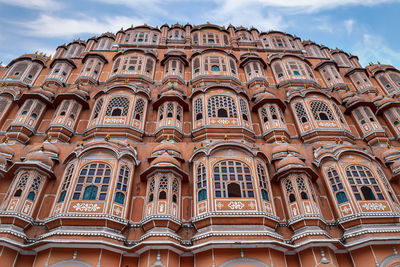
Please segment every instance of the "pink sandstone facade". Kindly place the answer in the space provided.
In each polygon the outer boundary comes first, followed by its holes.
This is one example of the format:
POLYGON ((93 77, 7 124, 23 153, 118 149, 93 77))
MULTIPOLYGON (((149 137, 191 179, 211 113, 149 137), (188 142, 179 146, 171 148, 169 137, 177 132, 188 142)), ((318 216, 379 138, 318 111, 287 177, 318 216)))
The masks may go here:
POLYGON ((38 53, 22 55, 0 69, 0 266, 112 266, 131 267, 250 266, 254 267, 313 266, 400 266, 400 142, 400 71, 389 65, 371 64, 363 69, 356 56, 281 32, 261 32, 256 29, 230 26, 177 24, 158 27, 139 26, 59 46, 53 58, 38 53))

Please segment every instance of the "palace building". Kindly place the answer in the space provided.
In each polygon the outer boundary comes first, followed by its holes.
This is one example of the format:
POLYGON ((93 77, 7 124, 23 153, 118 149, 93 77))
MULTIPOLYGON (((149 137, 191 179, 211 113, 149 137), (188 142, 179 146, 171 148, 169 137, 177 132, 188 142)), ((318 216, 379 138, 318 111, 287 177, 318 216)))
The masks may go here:
POLYGON ((392 66, 379 63, 361 67, 357 56, 279 31, 262 32, 254 28, 219 26, 208 23, 203 25, 138 26, 58 46, 54 58, 41 53, 25 54, 0 67, 0 266, 155 267, 205 267, 382 266, 400 266, 400 71, 392 66))

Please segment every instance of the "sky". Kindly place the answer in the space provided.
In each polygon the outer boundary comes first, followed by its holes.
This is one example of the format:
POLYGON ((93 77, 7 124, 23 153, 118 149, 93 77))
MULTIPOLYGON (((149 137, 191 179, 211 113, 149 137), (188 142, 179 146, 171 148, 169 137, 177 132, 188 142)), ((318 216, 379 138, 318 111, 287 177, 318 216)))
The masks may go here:
POLYGON ((213 24, 255 27, 261 31, 278 30, 294 34, 305 40, 310 40, 332 48, 340 48, 347 52, 358 56, 363 67, 370 62, 390 64, 400 69, 400 19, 400 0, 238 0, 79 0, 0 0, 0 61, 5 65, 22 54, 38 51, 54 55, 57 46, 79 38, 83 40, 110 31, 115 33, 122 28, 146 24, 153 26, 160 26, 166 23, 170 25, 177 23, 184 24, 189 23, 198 25, 209 22, 213 24))

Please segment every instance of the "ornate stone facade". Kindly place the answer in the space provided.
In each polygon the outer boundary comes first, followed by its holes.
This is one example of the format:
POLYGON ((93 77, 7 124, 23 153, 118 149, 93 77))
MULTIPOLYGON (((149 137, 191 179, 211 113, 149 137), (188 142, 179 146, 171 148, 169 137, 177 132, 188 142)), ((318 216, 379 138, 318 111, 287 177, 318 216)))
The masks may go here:
POLYGON ((0 69, 0 180, 0 258, 2 266, 119 266, 128 267, 183 266, 363 266, 400 266, 400 206, 399 202, 400 152, 400 71, 389 65, 371 64, 363 69, 355 56, 278 31, 262 32, 241 27, 190 24, 155 27, 144 25, 59 46, 54 58, 39 54, 25 54, 0 69))

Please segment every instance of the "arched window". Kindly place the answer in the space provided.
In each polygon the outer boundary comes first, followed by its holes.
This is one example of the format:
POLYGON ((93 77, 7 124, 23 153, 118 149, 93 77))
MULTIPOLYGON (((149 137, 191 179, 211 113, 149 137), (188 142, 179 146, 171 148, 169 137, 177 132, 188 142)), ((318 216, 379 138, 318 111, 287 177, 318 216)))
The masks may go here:
POLYGON ((219 198, 223 197, 224 198, 232 196, 233 197, 254 198, 254 189, 252 181, 251 172, 249 166, 239 161, 228 160, 226 161, 222 161, 214 165, 214 181, 215 197, 219 198))
POLYGON ((399 87, 400 87, 400 75, 397 73, 391 72, 388 74, 391 80, 399 87))
POLYGON ((333 168, 329 168, 327 172, 328 176, 328 179, 332 190, 336 197, 338 204, 342 204, 343 203, 348 202, 348 199, 345 192, 344 191, 344 187, 339 175, 337 171, 333 168))
POLYGON ((173 117, 174 109, 174 104, 172 102, 168 102, 167 105, 167 116, 168 118, 172 118, 173 117))
POLYGON ((61 192, 58 201, 58 203, 63 202, 65 199, 66 194, 68 190, 71 180, 74 169, 75 166, 72 163, 67 169, 65 173, 65 177, 63 183, 61 187, 61 192))
POLYGON ((236 68, 236 64, 234 60, 232 59, 229 60, 230 65, 231 73, 235 75, 237 74, 236 68))
POLYGON ((158 200, 166 200, 167 198, 168 182, 168 178, 164 176, 160 179, 159 184, 158 191, 159 193, 158 200))
POLYGON ((300 194, 302 200, 307 200, 309 199, 307 187, 303 178, 301 177, 297 177, 296 180, 297 187, 300 194))
POLYGON ((29 175, 27 174, 25 174, 21 176, 16 187, 15 192, 13 196, 16 197, 20 197, 22 194, 22 192, 25 188, 27 184, 28 178, 29 180, 29 175))
POLYGON ((308 116, 303 104, 301 102, 297 102, 294 106, 295 108, 295 112, 298 119, 300 123, 305 123, 309 121, 308 116))
POLYGON ((7 77, 7 79, 12 80, 18 80, 21 78, 28 67, 28 63, 24 62, 18 62, 9 73, 7 77))
POLYGON ((267 176, 264 168, 261 164, 257 164, 257 173, 261 190, 261 195, 263 200, 268 201, 269 201, 268 190, 267 176))
POLYGON ((35 197, 35 192, 31 191, 28 193, 27 199, 33 201, 34 201, 35 197))
POLYGON ((92 120, 96 119, 99 115, 102 108, 103 103, 103 99, 99 99, 96 104, 95 108, 93 110, 92 120))
POLYGON ((213 96, 208 99, 208 103, 207 107, 208 111, 208 116, 211 117, 226 117, 235 118, 237 117, 237 113, 236 106, 233 99, 231 97, 227 96, 217 95, 218 96, 213 96))
POLYGON ((247 116, 249 116, 247 104, 243 99, 240 99, 239 101, 240 109, 242 116, 243 120, 248 121, 249 121, 249 117, 247 116))
POLYGON ((196 98, 195 105, 195 119, 196 121, 202 119, 203 117, 203 102, 201 98, 197 99, 196 98))
POLYGON ((84 166, 81 170, 79 174, 78 179, 73 196, 73 200, 77 200, 81 199, 86 200, 105 200, 107 195, 109 185, 111 177, 111 169, 109 165, 102 163, 91 163, 84 166), (100 193, 98 193, 98 188, 100 188, 100 193), (81 194, 84 190, 83 195, 81 194))
POLYGON ((264 123, 269 121, 268 114, 267 110, 263 107, 261 110, 261 114, 262 120, 264 123))
POLYGON ((332 103, 334 110, 341 123, 346 125, 347 127, 346 123, 345 118, 344 120, 343 114, 339 108, 335 103, 332 103))
POLYGON ((280 63, 275 63, 273 66, 274 71, 276 76, 278 79, 283 77, 284 75, 284 73, 282 67, 280 63))
POLYGON ((125 196, 125 195, 127 191, 129 177, 130 173, 130 169, 125 165, 122 165, 119 171, 118 178, 119 179, 117 179, 115 188, 116 192, 114 200, 114 202, 122 205, 124 204, 125 196))
POLYGON ((42 178, 40 177, 35 177, 33 180, 31 185, 29 191, 27 198, 28 199, 32 201, 34 201, 36 195, 39 191, 42 182, 42 178))
POLYGON ((178 180, 176 178, 173 180, 172 187, 172 201, 173 203, 177 203, 178 193, 179 195, 179 187, 178 180))
POLYGON ((207 189, 207 184, 206 169, 204 164, 202 163, 201 162, 197 168, 197 190, 199 190, 198 193, 198 200, 199 202, 207 199, 207 192, 206 187, 207 189))
POLYGON ((151 178, 149 185, 149 189, 148 202, 151 203, 154 199, 154 195, 155 183, 155 179, 153 178, 151 178))
POLYGON ((352 165, 346 168, 346 174, 349 183, 352 189, 354 195, 357 200, 385 200, 384 196, 375 178, 372 173, 368 168, 361 165, 352 165))
POLYGON ((310 107, 315 121, 316 120, 330 120, 334 121, 335 120, 333 115, 327 104, 324 103, 320 101, 314 101, 310 102, 310 107))
POLYGON ((296 198, 294 189, 292 181, 288 179, 285 183, 285 188, 286 194, 289 200, 289 203, 292 203, 296 201, 296 198))
POLYGON ((143 99, 140 98, 136 100, 134 111, 134 118, 137 120, 141 120, 141 119, 144 115, 144 113, 145 103, 143 99))
POLYGON ((195 74, 200 72, 200 60, 199 58, 195 58, 193 62, 193 73, 195 73, 195 74))
POLYGON ((204 57, 204 69, 205 71, 209 71, 209 65, 211 70, 212 71, 221 71, 226 72, 227 70, 225 59, 224 57, 220 56, 207 56, 209 57, 204 57))
POLYGON ((113 97, 109 102, 107 106, 106 113, 105 115, 108 116, 125 116, 128 114, 130 102, 128 98, 124 97, 113 97))

